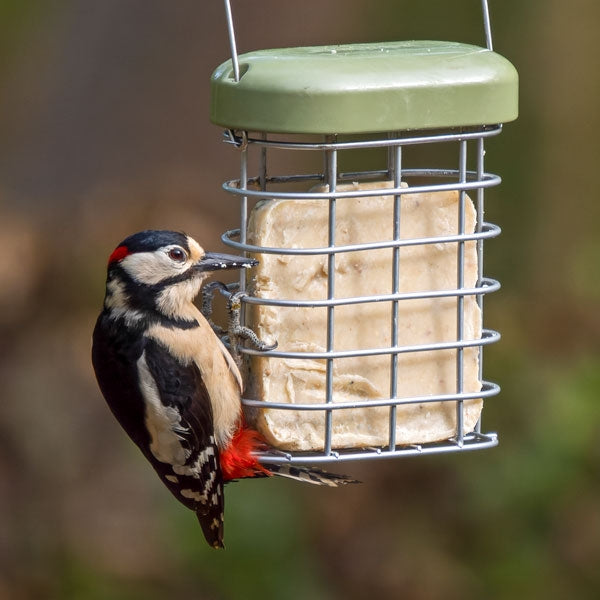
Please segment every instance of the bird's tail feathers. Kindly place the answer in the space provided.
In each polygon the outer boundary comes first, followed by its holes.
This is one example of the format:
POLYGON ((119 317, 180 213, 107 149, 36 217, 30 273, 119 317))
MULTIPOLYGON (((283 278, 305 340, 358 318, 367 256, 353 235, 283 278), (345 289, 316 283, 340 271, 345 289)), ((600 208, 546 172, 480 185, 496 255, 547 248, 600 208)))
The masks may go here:
POLYGON ((360 482, 346 475, 340 475, 327 472, 317 468, 284 464, 270 464, 266 466, 270 472, 274 475, 293 479, 301 482, 332 487, 336 487, 352 483, 360 483, 360 482))
POLYGON ((206 540, 210 546, 216 549, 220 549, 224 548, 224 525, 222 516, 219 518, 212 515, 206 514, 205 510, 200 510, 196 512, 198 520, 202 528, 206 540))

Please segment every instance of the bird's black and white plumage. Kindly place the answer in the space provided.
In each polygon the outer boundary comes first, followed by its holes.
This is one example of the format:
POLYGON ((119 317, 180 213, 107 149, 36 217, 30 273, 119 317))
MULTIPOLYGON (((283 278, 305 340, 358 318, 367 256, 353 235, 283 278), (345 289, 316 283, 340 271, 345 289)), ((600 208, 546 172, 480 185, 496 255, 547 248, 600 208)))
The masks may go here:
POLYGON ((163 482, 179 501, 196 512, 208 543, 214 547, 223 547, 224 483, 237 478, 276 474, 319 484, 336 485, 353 481, 344 476, 331 475, 314 469, 281 467, 266 468, 258 462, 254 452, 264 444, 258 433, 245 425, 241 404, 242 379, 235 362, 193 302, 206 276, 214 270, 250 267, 257 263, 253 259, 205 252, 197 242, 183 233, 149 230, 132 235, 119 244, 109 258, 104 306, 93 333, 92 360, 100 389, 114 415, 154 468, 163 482))

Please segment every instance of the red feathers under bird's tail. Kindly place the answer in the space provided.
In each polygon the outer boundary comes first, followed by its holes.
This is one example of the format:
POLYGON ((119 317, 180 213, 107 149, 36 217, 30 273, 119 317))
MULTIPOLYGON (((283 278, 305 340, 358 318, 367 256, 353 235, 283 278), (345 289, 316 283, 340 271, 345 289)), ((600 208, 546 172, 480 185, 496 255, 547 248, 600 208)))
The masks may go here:
POLYGON ((220 463, 224 481, 229 481, 237 479, 260 476, 267 476, 271 474, 269 470, 259 463, 255 453, 266 448, 266 443, 260 434, 255 430, 242 426, 237 430, 227 448, 220 453, 220 463))
POLYGON ((335 486, 360 482, 345 475, 332 474, 316 468, 289 464, 273 464, 266 467, 259 462, 256 453, 262 450, 267 450, 269 446, 261 435, 255 430, 246 427, 242 425, 234 435, 228 447, 220 453, 220 461, 223 478, 225 482, 243 478, 260 477, 275 475, 317 485, 335 486))

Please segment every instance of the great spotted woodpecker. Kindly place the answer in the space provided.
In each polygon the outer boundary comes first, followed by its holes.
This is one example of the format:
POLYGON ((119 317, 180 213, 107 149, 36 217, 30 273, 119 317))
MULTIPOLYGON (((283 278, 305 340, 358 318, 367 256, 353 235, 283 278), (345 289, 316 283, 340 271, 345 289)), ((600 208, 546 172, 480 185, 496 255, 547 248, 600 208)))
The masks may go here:
POLYGON ((224 483, 241 478, 280 475, 312 483, 334 486, 355 481, 349 478, 303 467, 261 465, 255 452, 266 447, 260 435, 245 424, 241 403, 242 379, 234 360, 193 302, 206 276, 215 270, 249 268, 258 263, 253 259, 206 252, 195 240, 185 234, 169 231, 149 230, 134 234, 119 244, 109 257, 104 306, 93 332, 92 361, 100 389, 115 417, 154 468, 162 481, 177 499, 196 513, 207 541, 212 547, 223 548, 224 483))

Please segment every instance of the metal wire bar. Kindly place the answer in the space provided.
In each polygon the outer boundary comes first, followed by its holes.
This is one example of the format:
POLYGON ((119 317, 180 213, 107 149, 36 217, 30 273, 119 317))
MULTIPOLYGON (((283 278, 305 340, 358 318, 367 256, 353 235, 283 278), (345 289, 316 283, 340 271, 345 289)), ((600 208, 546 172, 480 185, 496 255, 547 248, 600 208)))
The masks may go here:
MULTIPOLYGON (((424 133, 408 137, 380 138, 365 140, 326 142, 299 142, 256 138, 248 136, 247 141, 252 144, 285 150, 328 150, 332 149, 345 150, 364 148, 377 148, 398 145, 409 145, 431 143, 443 143, 498 135, 502 130, 502 124, 486 125, 481 128, 469 130, 465 129, 458 131, 442 133, 424 133)), ((226 141, 238 147, 242 142, 241 136, 237 135, 231 130, 225 130, 226 141)))
MULTIPOLYGON (((247 222, 248 206, 248 198, 246 195, 242 195, 240 202, 240 244, 245 245, 246 243, 247 222)), ((240 189, 243 193, 247 188, 248 168, 248 153, 247 148, 244 148, 241 153, 240 168, 240 189)), ((239 290, 244 291, 246 287, 246 274, 244 269, 242 269, 239 275, 239 290)))
MULTIPOLYGON (((376 180, 385 178, 393 182, 393 177, 388 169, 381 169, 379 170, 364 171, 342 172, 338 173, 338 180, 355 180, 360 179, 360 181, 376 180)), ((266 183, 277 185, 282 184, 314 181, 318 182, 323 180, 323 175, 320 173, 312 173, 310 174, 300 174, 275 176, 271 176, 266 179, 266 183)), ((437 170, 435 173, 430 170, 420 169, 411 169, 403 172, 404 179, 408 178, 422 176, 434 176, 450 178, 456 174, 457 170, 437 170)), ((251 178, 247 181, 249 185, 260 185, 261 180, 260 176, 257 178, 251 178)), ((469 180, 474 180, 474 172, 469 172, 471 179, 469 180)), ((261 151, 265 150, 264 146, 261 151)))
MULTIPOLYGON (((327 182, 329 191, 335 195, 337 182, 337 150, 331 149, 326 152, 327 164, 327 182)), ((332 196, 329 200, 328 225, 328 244, 330 248, 335 249, 336 211, 336 198, 332 196)), ((331 251, 328 255, 327 292, 327 299, 332 301, 335 297, 335 253, 331 251)), ((334 348, 334 305, 327 305, 327 351, 330 355, 334 348)), ((326 371, 326 402, 330 405, 333 401, 333 358, 327 358, 326 371)), ((332 447, 332 412, 327 410, 325 422, 325 439, 324 450, 325 454, 330 454, 332 447)))
POLYGON ((473 433, 466 436, 460 446, 453 440, 444 442, 410 445, 390 450, 383 448, 363 448, 351 450, 337 450, 327 455, 319 453, 299 453, 279 452, 275 453, 265 452, 258 454, 259 460, 266 464, 320 464, 349 461, 374 459, 395 458, 414 456, 439 454, 451 452, 479 450, 494 447, 498 445, 497 433, 479 434, 473 433))
MULTIPOLYGON (((490 187, 500 184, 501 180, 499 176, 486 173, 481 181, 471 180, 464 182, 415 186, 410 188, 385 188, 376 193, 372 190, 351 190, 332 193, 320 192, 302 192, 298 191, 288 192, 273 192, 249 189, 245 190, 240 189, 238 180, 231 180, 224 183, 222 187, 226 191, 234 195, 245 195, 259 199, 293 199, 297 200, 308 199, 322 199, 359 198, 389 195, 404 195, 418 192, 423 193, 444 191, 467 190, 476 189, 481 186, 490 187)), ((428 172, 416 173, 414 169, 410 176, 419 175, 426 176, 428 172)), ((447 176, 451 172, 445 170, 442 176, 447 176)), ((429 176, 435 175, 430 170, 429 176)))
MULTIPOLYGON (((484 227, 484 189, 480 187, 477 191, 476 217, 475 232, 481 232, 484 227)), ((484 258, 483 249, 483 240, 479 239, 476 242, 477 266, 477 287, 481 286, 485 279, 483 271, 483 262, 484 258)), ((485 151, 483 139, 477 139, 477 177, 483 175, 485 151)), ((478 354, 479 363, 478 376, 480 382, 483 378, 483 347, 480 347, 478 354)), ((478 295, 476 301, 480 311, 480 315, 481 323, 483 323, 483 310, 484 304, 482 295, 478 295)), ((475 432, 481 433, 481 415, 475 426, 475 432)))
POLYGON ((306 359, 334 359, 371 356, 390 354, 411 353, 474 347, 485 344, 494 343, 500 339, 500 334, 493 330, 484 329, 481 338, 469 340, 462 340, 424 344, 407 345, 403 346, 347 350, 315 352, 297 352, 278 350, 271 350, 267 352, 260 351, 252 348, 240 347, 239 351, 246 354, 257 356, 267 356, 271 358, 306 359))
MULTIPOLYGON (((235 31, 230 0, 224 0, 225 11, 230 50, 235 81, 238 82, 240 79, 239 58, 237 50, 235 31)), ((487 0, 482 0, 483 25, 487 49, 491 51, 493 48, 492 36, 489 9, 487 0)))
POLYGON ((486 46, 488 50, 493 51, 493 46, 492 35, 490 17, 488 4, 488 0, 482 0, 482 9, 484 25, 484 30, 486 42, 486 46))
MULTIPOLYGON (((465 244, 464 240, 460 240, 457 244, 457 287, 460 291, 464 286, 464 276, 465 244)), ((456 388, 457 394, 461 394, 463 390, 464 374, 464 355, 463 348, 458 347, 456 353, 456 388)), ((457 402, 456 411, 456 438, 459 445, 462 445, 464 436, 464 405, 462 400, 457 402)), ((462 341, 464 334, 464 296, 460 293, 457 297, 457 340, 462 341)), ((465 229, 465 205, 466 195, 463 189, 459 192, 458 215, 458 235, 463 237, 465 229)), ((466 181, 467 149, 467 140, 460 141, 459 160, 459 164, 460 182, 466 181)))
MULTIPOLYGON (((397 246, 392 249, 392 295, 399 295, 400 269, 400 248, 397 246)), ((392 153, 392 174, 395 188, 400 188, 402 179, 401 159, 402 146, 395 146, 392 153)), ((390 358, 390 398, 396 398, 398 385, 398 354, 393 354, 390 358)), ((393 237, 394 241, 400 240, 401 196, 395 194, 393 213, 393 237)), ((391 332, 391 346, 396 347, 398 343, 398 319, 399 307, 398 300, 392 300, 391 332)), ((395 405, 390 408, 389 423, 389 448, 395 451, 396 443, 396 421, 397 413, 395 405)))
MULTIPOLYGON (((404 179, 414 177, 434 177, 451 179, 458 176, 458 169, 405 169, 403 173, 404 179)), ((298 182, 323 181, 323 176, 320 172, 310 174, 300 174, 271 176, 267 179, 267 183, 272 184, 284 184, 298 182)), ((389 173, 387 169, 383 170, 378 170, 338 173, 338 179, 358 179, 363 180, 380 179, 389 173)), ((467 181, 475 181, 476 171, 467 171, 467 181)), ((249 184, 257 186, 259 182, 259 178, 249 178, 249 184)), ((485 181, 493 175, 484 173, 481 181, 485 181)), ((236 180, 231 180, 235 186, 236 180)))
MULTIPOLYGON (((311 174, 276 175, 268 177, 264 182, 270 185, 275 185, 304 182, 323 182, 323 175, 319 173, 310 173, 311 174)), ((434 177, 452 179, 457 176, 458 170, 440 169, 407 169, 403 174, 405 179, 421 177, 434 177)), ((357 180, 364 181, 381 179, 388 176, 388 169, 359 172, 338 173, 338 180, 357 180)), ((260 177, 249 178, 248 185, 258 188, 262 182, 260 177)), ((228 185, 235 189, 239 189, 238 180, 231 180, 224 184, 224 190, 229 191, 228 185)), ((483 173, 481 182, 494 181, 497 176, 483 173)), ((467 181, 476 181, 476 175, 474 171, 467 171, 467 181)), ((410 187, 410 191, 404 193, 413 193, 415 190, 420 192, 420 185, 410 187)), ((377 195, 391 195, 389 189, 393 193, 393 188, 384 188, 385 193, 377 195)), ((364 195, 369 196, 376 194, 370 193, 364 195)), ((496 184, 490 183, 488 187, 496 184)))
POLYGON ((484 381, 481 390, 476 392, 444 394, 398 398, 390 398, 372 399, 367 402, 336 402, 332 404, 324 403, 317 403, 311 404, 305 403, 291 404, 243 398, 242 402, 246 406, 288 411, 292 410, 305 411, 324 411, 344 410, 398 406, 412 404, 423 404, 441 402, 454 402, 458 400, 465 400, 484 399, 497 395, 501 389, 496 383, 484 381))
MULTIPOLYGON (((310 174, 302 174, 278 176, 271 176, 265 181, 271 184, 281 184, 316 181, 320 183, 323 179, 323 175, 320 173, 314 173, 310 174)), ((361 179, 376 179, 387 174, 387 170, 377 170, 379 171, 344 173, 338 173, 338 180, 346 180, 361 177, 361 179)), ((249 179, 249 185, 255 182, 260 182, 260 178, 257 180, 249 179)), ((260 151, 263 151, 267 148, 263 147, 260 151)))
POLYGON ((234 75, 234 79, 237 83, 240 79, 239 59, 238 58, 234 27, 230 0, 224 0, 228 34, 234 75))
POLYGON ((357 244, 353 244, 335 247, 299 248, 270 247, 245 244, 231 240, 232 236, 239 236, 239 229, 227 231, 221 237, 222 241, 227 245, 238 249, 256 253, 291 255, 301 256, 306 255, 317 255, 335 253, 354 252, 388 248, 421 245, 453 243, 461 240, 468 241, 496 237, 501 231, 499 227, 493 224, 485 223, 483 232, 469 234, 431 237, 425 238, 416 238, 357 244))
POLYGON ((264 298, 252 296, 245 296, 240 299, 243 303, 258 305, 298 308, 304 307, 311 308, 380 302, 406 300, 451 297, 460 294, 466 296, 474 295, 478 296, 500 290, 500 283, 496 280, 489 278, 483 278, 480 287, 470 288, 413 292, 400 292, 389 294, 377 294, 366 296, 344 297, 322 300, 301 300, 264 298))
MULTIPOLYGON (((260 150, 259 175, 258 180, 260 189, 263 191, 266 191, 267 181, 267 147, 263 146, 260 150)), ((263 139, 266 139, 266 133, 263 133, 263 139)))

